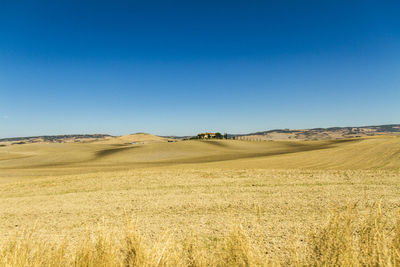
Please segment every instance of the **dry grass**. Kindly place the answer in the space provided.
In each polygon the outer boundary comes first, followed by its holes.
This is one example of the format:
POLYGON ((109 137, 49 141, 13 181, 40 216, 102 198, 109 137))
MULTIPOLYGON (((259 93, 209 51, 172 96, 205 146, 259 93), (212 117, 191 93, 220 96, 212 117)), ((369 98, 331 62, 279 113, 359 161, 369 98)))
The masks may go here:
POLYGON ((0 147, 0 266, 263 266, 267 265, 322 266, 354 265, 365 266, 399 266, 399 225, 397 220, 400 203, 400 138, 387 137, 344 142, 297 142, 193 141, 154 144, 142 146, 119 146, 95 144, 43 144, 0 147), (382 198, 380 205, 373 203, 382 198))
POLYGON ((192 233, 178 242, 168 235, 161 236, 159 240, 150 246, 146 245, 140 232, 132 225, 127 226, 122 236, 116 237, 106 229, 80 237, 78 245, 73 245, 71 241, 64 240, 60 243, 50 242, 31 233, 25 233, 19 237, 13 237, 0 247, 0 266, 7 266, 120 266, 293 266, 398 266, 400 262, 400 216, 390 217, 392 211, 384 211, 381 206, 369 206, 368 212, 360 215, 354 205, 348 205, 345 210, 332 212, 327 222, 321 226, 312 229, 305 241, 304 247, 300 248, 294 244, 289 248, 285 257, 272 257, 265 253, 266 248, 255 245, 250 238, 248 232, 240 225, 234 228, 227 234, 221 237, 215 237, 205 240, 192 233))
POLYGON ((394 215, 392 210, 383 210, 380 203, 376 206, 370 206, 368 211, 364 214, 360 214, 353 206, 349 205, 345 211, 331 213, 328 223, 318 228, 310 234, 305 256, 299 261, 302 265, 325 266, 399 266, 400 262, 400 216, 398 216, 398 209, 394 215))

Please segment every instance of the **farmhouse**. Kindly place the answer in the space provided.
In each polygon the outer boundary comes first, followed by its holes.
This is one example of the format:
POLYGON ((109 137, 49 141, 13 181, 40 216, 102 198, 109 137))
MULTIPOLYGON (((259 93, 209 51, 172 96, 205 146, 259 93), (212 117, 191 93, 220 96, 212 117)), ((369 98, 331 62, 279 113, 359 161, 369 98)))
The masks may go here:
POLYGON ((207 133, 201 133, 196 136, 200 139, 207 139, 216 138, 216 133, 209 133, 205 132, 207 133))

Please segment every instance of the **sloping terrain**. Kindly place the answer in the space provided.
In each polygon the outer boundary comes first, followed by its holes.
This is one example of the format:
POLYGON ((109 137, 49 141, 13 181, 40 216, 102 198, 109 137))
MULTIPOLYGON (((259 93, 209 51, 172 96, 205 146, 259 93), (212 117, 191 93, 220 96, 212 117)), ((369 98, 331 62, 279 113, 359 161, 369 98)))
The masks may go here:
POLYGON ((85 142, 103 139, 107 137, 111 137, 110 135, 104 134, 79 134, 75 135, 64 135, 42 136, 21 137, 5 138, 0 139, 0 145, 4 144, 5 145, 14 144, 37 143, 47 142, 48 143, 62 143, 81 142, 85 142))
POLYGON ((319 141, 286 141, 262 142, 231 140, 211 140, 207 141, 193 140, 174 142, 159 142, 144 144, 124 144, 74 143, 54 144, 42 143, 6 146, 0 148, 0 177, 21 177, 27 175, 64 174, 123 169, 166 166, 191 167, 245 168, 262 169, 377 169, 398 169, 400 165, 400 137, 372 137, 366 138, 319 141))
MULTIPOLYGON (((0 243, 9 237, 18 236, 31 229, 47 241, 63 242, 67 240, 72 248, 78 243, 76 238, 88 233, 94 233, 101 228, 114 237, 119 237, 126 221, 133 221, 147 243, 152 244, 165 237, 172 242, 179 242, 194 233, 199 235, 201 240, 215 240, 226 234, 233 225, 239 225, 246 230, 252 243, 263 249, 262 254, 281 257, 294 243, 302 245, 311 226, 325 224, 330 208, 343 209, 346 203, 372 203, 380 198, 384 208, 398 212, 400 197, 400 137, 369 137, 337 140, 315 141, 264 141, 260 142, 235 140, 195 140, 141 144, 55 143, 42 143, 0 146, 0 243)), ((360 213, 366 211, 362 206, 358 206, 360 213)))
POLYGON ((8 146, 0 148, 0 168, 15 168, 19 169, 24 168, 41 168, 45 167, 49 168, 66 167, 82 167, 94 165, 98 167, 113 165, 126 165, 134 168, 136 164, 155 164, 168 165, 189 163, 193 163, 197 164, 202 163, 245 159, 252 158, 269 157, 277 155, 330 148, 344 143, 344 141, 327 141, 295 143, 291 142, 255 142, 231 140, 211 140, 207 141, 193 140, 169 143, 165 142, 154 143, 142 145, 132 144, 113 144, 114 139, 110 144, 87 143, 65 144, 29 144, 8 146))
POLYGON ((135 134, 121 136, 113 137, 107 137, 103 140, 100 140, 93 143, 104 144, 128 144, 137 143, 144 144, 162 142, 167 142, 169 139, 161 137, 154 135, 143 133, 139 133, 135 134))
POLYGON ((171 139, 145 133, 138 133, 134 134, 120 136, 113 136, 105 134, 96 134, 66 135, 44 136, 23 137, 7 138, 0 139, 0 146, 15 144, 45 143, 85 143, 89 142, 97 144, 129 144, 136 143, 145 144, 159 142, 167 142, 168 140, 173 141, 173 139, 171 139))
POLYGON ((280 129, 235 136, 237 139, 244 140, 276 140, 274 141, 283 140, 331 140, 349 138, 356 138, 373 136, 388 135, 400 136, 400 125, 396 124, 391 125, 370 126, 354 127, 339 127, 325 128, 303 129, 296 130, 288 129, 280 129))
MULTIPOLYGON (((307 151, 297 151, 294 153, 288 153, 277 155, 238 160, 233 162, 217 163, 211 163, 207 165, 231 168, 252 168, 275 169, 319 169, 323 170, 330 169, 345 170, 354 169, 383 169, 400 170, 400 137, 370 137, 366 138, 333 140, 331 144, 323 146, 319 149, 315 149, 307 151)), ((316 142, 312 141, 305 142, 297 141, 301 144, 308 143, 312 144, 317 143, 326 145, 326 141, 320 141, 316 142)))

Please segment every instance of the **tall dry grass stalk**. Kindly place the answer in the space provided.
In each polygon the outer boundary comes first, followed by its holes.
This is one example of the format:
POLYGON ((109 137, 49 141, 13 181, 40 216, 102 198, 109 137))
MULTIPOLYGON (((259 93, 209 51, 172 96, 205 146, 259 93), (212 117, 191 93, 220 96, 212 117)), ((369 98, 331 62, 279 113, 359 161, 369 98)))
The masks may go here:
POLYGON ((128 224, 121 239, 106 229, 92 234, 85 234, 74 246, 72 241, 52 242, 40 237, 36 236, 34 232, 26 232, 20 237, 14 236, 0 246, 0 266, 30 266, 34 267, 45 266, 83 266, 87 267, 102 266, 188 266, 192 267, 201 266, 282 266, 286 265, 297 266, 400 266, 400 223, 398 215, 392 216, 391 211, 384 211, 379 204, 371 206, 364 212, 360 212, 355 205, 348 205, 345 211, 332 211, 326 224, 317 227, 309 233, 305 248, 300 250, 295 245, 283 254, 285 258, 269 257, 265 253, 268 249, 257 244, 240 225, 236 227, 228 234, 219 238, 204 238, 191 233, 182 240, 173 240, 172 235, 166 234, 149 246, 144 240, 141 234, 134 225, 128 224))
POLYGON ((380 203, 379 204, 370 206, 364 213, 357 212, 356 205, 348 205, 345 211, 335 211, 331 212, 328 222, 310 233, 306 252, 301 260, 297 259, 294 265, 321 266, 400 266, 400 216, 391 214, 391 211, 384 212, 380 203))

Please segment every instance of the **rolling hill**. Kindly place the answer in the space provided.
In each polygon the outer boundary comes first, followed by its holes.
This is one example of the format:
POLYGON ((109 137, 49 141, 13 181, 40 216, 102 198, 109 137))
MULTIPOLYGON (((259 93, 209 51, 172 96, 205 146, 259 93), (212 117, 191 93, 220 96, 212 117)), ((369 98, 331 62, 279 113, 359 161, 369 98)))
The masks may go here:
POLYGON ((312 141, 276 141, 272 142, 264 141, 260 142, 237 140, 191 140, 176 142, 167 142, 151 136, 138 136, 133 139, 126 138, 120 139, 110 139, 110 143, 38 143, 0 147, 0 177, 27 177, 35 175, 64 174, 150 167, 209 168, 234 168, 269 169, 400 169, 400 137, 383 136, 351 139, 312 141), (148 140, 152 140, 145 144, 119 144, 115 141, 148 140))
POLYGON ((371 126, 353 127, 337 127, 325 128, 303 129, 294 130, 290 129, 279 129, 267 131, 253 133, 241 135, 234 135, 232 136, 238 139, 249 140, 326 140, 350 138, 356 138, 372 136, 387 135, 393 135, 400 136, 400 124, 394 124, 390 125, 371 126))
MULTIPOLYGON (((133 222, 145 244, 157 244, 158 240, 168 238, 160 247, 171 250, 170 242, 181 248, 186 237, 197 235, 198 244, 208 244, 203 241, 217 240, 224 236, 233 225, 241 225, 254 246, 261 249, 264 256, 283 257, 293 248, 293 242, 300 244, 306 239, 312 225, 324 225, 330 209, 345 209, 346 203, 371 203, 380 199, 385 209, 397 214, 399 205, 400 137, 387 135, 331 140, 303 141, 191 140, 173 142, 148 135, 135 135, 85 142, 41 142, 18 145, 7 145, 0 148, 0 241, 20 236, 31 231, 41 238, 37 244, 52 242, 66 244, 68 250, 82 243, 78 238, 88 233, 92 238, 103 231, 115 239, 116 244, 123 244, 121 237, 126 221, 133 222)), ((29 234, 22 244, 36 240, 29 234)), ((360 204, 358 214, 365 212, 364 206, 360 204)), ((94 241, 95 247, 102 249, 101 243, 94 241)), ((393 219, 392 215, 388 213, 388 218, 393 219)), ((35 252, 37 246, 31 246, 35 252)))
MULTIPOLYGON (((324 128, 302 129, 292 130, 294 129, 280 129, 244 134, 228 134, 229 138, 234 139, 255 141, 268 140, 275 141, 306 140, 330 140, 352 138, 356 138, 372 136, 389 135, 400 136, 400 124, 394 124, 390 125, 371 126, 353 127, 338 127, 324 128)), ((160 142, 177 141, 190 139, 197 136, 159 136, 146 133, 137 133, 120 136, 114 136, 106 134, 87 134, 65 135, 38 136, 26 137, 20 137, 4 138, 0 139, 0 146, 15 144, 39 143, 43 142, 52 143, 72 143, 91 142, 99 144, 131 144, 133 143, 144 144, 160 142)))
POLYGON ((114 136, 109 136, 101 140, 96 141, 93 143, 104 144, 145 144, 161 142, 169 142, 167 141, 172 139, 170 139, 158 136, 145 133, 138 133, 134 134, 121 136, 112 137, 114 136))

